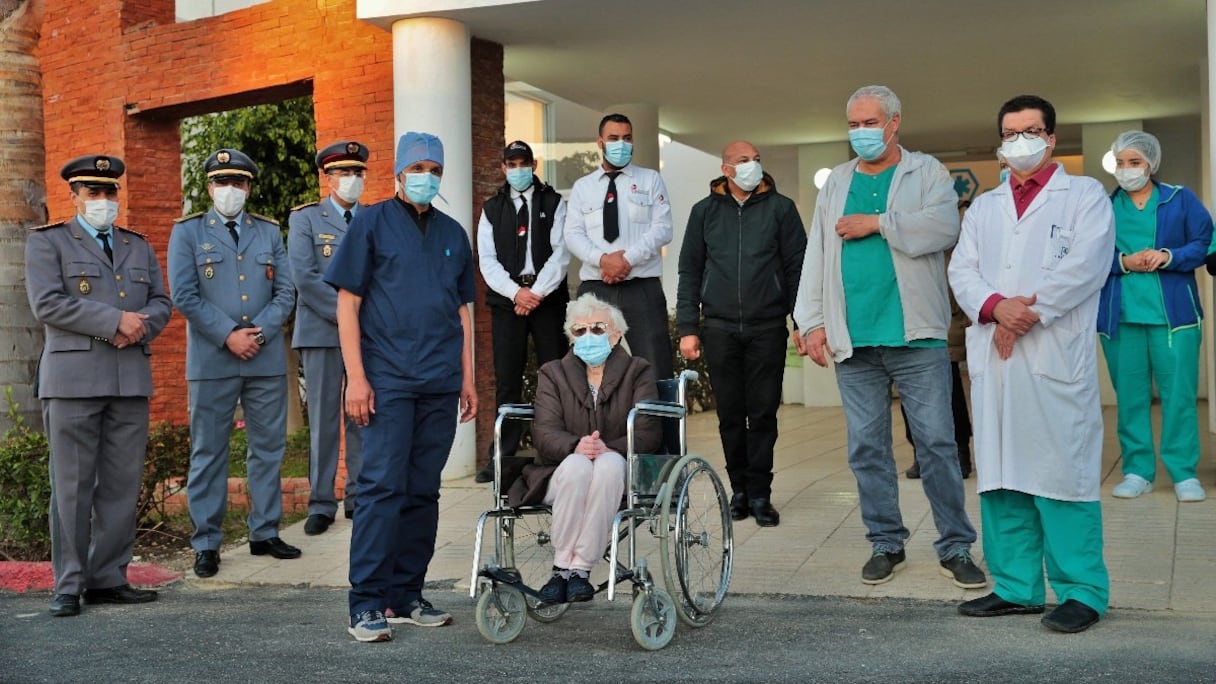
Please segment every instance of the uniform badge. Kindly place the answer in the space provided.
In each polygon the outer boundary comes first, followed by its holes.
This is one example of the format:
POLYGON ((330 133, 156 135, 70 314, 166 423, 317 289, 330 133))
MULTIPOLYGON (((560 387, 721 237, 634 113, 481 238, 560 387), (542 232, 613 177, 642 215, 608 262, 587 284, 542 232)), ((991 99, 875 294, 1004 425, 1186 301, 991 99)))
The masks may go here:
POLYGON ((91 291, 91 285, 87 279, 82 278, 79 283, 78 287, 79 291, 83 295, 88 295, 91 291))
POLYGON ((332 246, 329 244, 327 244, 322 247, 322 257, 332 257, 332 246))
POLYGON ((230 154, 226 151, 220 151, 217 155, 217 160, 219 163, 226 164, 231 160, 230 154))
POLYGON ((266 280, 273 280, 275 272, 273 265, 267 265, 266 270, 266 280))
POLYGON ((354 142, 349 142, 346 147, 347 154, 357 154, 359 150, 359 144, 354 142))
POLYGON ((214 268, 209 265, 204 268, 203 274, 206 279, 212 279, 215 274, 214 268))
POLYGON ((95 168, 99 171, 108 171, 111 165, 108 159, 102 157, 95 160, 95 168))
POLYGON ((215 245, 211 243, 203 243, 199 246, 206 252, 210 252, 215 250, 215 245))

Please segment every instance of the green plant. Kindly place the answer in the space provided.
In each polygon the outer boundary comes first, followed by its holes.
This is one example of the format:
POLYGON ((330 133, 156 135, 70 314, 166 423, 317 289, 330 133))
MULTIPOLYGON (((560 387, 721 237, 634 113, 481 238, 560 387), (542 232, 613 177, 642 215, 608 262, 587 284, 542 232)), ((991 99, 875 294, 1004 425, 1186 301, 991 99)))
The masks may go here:
MULTIPOLYGON (((280 473, 280 477, 307 477, 309 472, 310 437, 309 428, 306 426, 287 436, 286 447, 280 473)), ((248 445, 245 421, 238 421, 231 432, 229 447, 229 477, 247 477, 247 459, 248 445)))
POLYGON ((51 494, 49 471, 49 449, 45 434, 26 427, 18 405, 13 399, 13 387, 4 389, 11 426, 0 438, 0 557, 21 560, 43 560, 49 557, 51 543, 49 517, 51 494))
POLYGON ((687 408, 689 412, 699 412, 714 409, 716 405, 707 364, 703 353, 699 359, 690 361, 683 358, 679 352, 679 337, 676 326, 674 315, 669 315, 668 320, 669 335, 673 354, 673 367, 677 375, 684 370, 693 370, 699 374, 699 379, 695 382, 688 384, 686 388, 687 408))
POLYGON ((171 424, 165 420, 152 426, 148 438, 144 469, 136 511, 138 528, 142 532, 158 529, 168 515, 165 504, 169 498, 185 489, 190 460, 191 444, 188 426, 171 424))

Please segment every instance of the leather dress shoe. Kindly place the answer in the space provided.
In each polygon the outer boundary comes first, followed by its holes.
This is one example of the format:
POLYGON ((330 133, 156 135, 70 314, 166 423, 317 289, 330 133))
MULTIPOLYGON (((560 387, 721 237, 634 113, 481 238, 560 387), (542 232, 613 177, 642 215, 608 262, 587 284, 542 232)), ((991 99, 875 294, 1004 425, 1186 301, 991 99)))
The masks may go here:
POLYGON ((977 617, 990 617, 1020 614, 1036 614, 1043 613, 1046 608, 1042 605, 1028 605, 1013 603, 1003 599, 995 593, 991 593, 983 597, 964 602, 958 606, 959 613, 966 616, 977 617))
POLYGON ((473 480, 477 483, 491 483, 494 479, 494 463, 492 459, 480 470, 475 475, 473 480))
POLYGON ((354 516, 354 509, 353 508, 349 509, 344 509, 344 518, 348 520, 352 520, 354 516))
POLYGON ((273 537, 265 540, 250 541, 249 546, 251 554, 256 556, 265 555, 270 555, 277 559, 294 559, 298 558, 303 554, 299 548, 287 544, 278 537, 273 537))
POLYGON ((211 577, 217 574, 220 561, 220 557, 218 551, 212 550, 196 551, 193 570, 196 575, 201 578, 206 578, 211 577))
POLYGON ((100 604, 104 603, 117 604, 136 604, 152 602, 157 600, 158 595, 156 591, 135 589, 128 584, 102 589, 87 589, 84 594, 84 600, 90 604, 100 604))
POLYGON ((1077 633, 1087 629, 1099 621, 1100 617, 1097 611, 1075 599, 1069 599, 1041 619, 1043 625, 1055 631, 1067 633, 1077 633))
POLYGON ((729 504, 731 517, 733 521, 740 521, 746 519, 750 513, 747 495, 743 493, 735 493, 732 497, 729 504))
POLYGON ((304 528, 305 535, 314 536, 324 533, 334 522, 334 517, 321 514, 313 514, 308 516, 304 528))
POLYGON ((57 617, 63 617, 78 616, 81 612, 79 595, 70 594, 56 594, 51 601, 49 609, 50 615, 57 617))
POLYGON ((757 524, 762 527, 774 527, 779 525, 780 515, 767 498, 751 499, 750 506, 752 515, 755 519, 757 524))

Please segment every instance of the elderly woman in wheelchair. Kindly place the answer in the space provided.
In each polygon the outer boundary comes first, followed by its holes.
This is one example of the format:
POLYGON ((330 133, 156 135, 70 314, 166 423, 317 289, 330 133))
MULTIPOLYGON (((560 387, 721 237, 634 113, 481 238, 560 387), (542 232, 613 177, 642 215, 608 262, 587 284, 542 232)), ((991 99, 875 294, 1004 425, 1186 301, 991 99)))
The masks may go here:
MULTIPOLYGON (((554 553, 552 576, 538 593, 544 605, 589 601, 596 592, 588 576, 606 548, 626 485, 627 415, 640 401, 657 399, 656 381, 648 361, 632 356, 618 345, 628 327, 619 309, 587 293, 568 305, 565 328, 573 348, 561 359, 547 363, 539 370, 532 435, 537 457, 524 470, 507 495, 512 506, 543 504, 552 506, 552 541, 554 553)), ((634 448, 640 451, 654 450, 661 442, 661 426, 655 417, 637 418, 634 428, 634 448)))

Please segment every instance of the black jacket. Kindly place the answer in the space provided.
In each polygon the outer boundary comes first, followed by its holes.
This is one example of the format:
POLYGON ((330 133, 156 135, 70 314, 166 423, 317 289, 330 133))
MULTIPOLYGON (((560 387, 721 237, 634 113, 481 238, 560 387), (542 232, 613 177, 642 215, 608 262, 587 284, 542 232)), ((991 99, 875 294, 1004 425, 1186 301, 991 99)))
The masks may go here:
POLYGON ((678 335, 699 335, 703 313, 706 327, 753 331, 786 326, 785 318, 792 315, 807 239, 803 224, 793 201, 777 192, 773 179, 766 172, 761 183, 741 207, 729 192, 727 178, 723 176, 711 182, 709 195, 692 207, 679 259, 676 317, 678 335))

